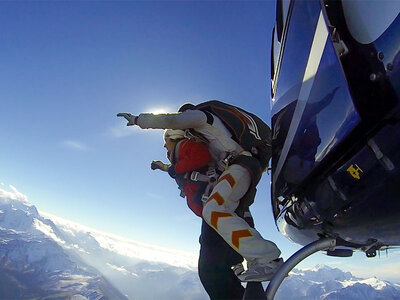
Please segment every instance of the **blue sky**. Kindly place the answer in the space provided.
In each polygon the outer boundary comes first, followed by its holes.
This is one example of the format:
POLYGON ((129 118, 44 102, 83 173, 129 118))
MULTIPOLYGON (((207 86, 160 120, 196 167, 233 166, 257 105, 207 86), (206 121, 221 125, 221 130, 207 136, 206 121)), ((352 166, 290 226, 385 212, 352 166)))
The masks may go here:
MULTIPOLYGON (((116 117, 116 113, 127 111, 136 114, 144 112, 176 111, 181 104, 188 101, 196 103, 212 99, 219 99, 242 107, 257 114, 270 125, 269 100, 270 43, 275 11, 274 1, 184 2, 103 2, 57 2, 0 2, 0 124, 2 141, 0 149, 0 188, 5 189, 11 184, 24 194, 38 209, 97 229, 148 243, 194 252, 198 251, 200 220, 192 214, 179 194, 175 183, 164 173, 150 170, 150 162, 155 159, 166 160, 161 131, 127 128, 124 121, 116 117)), ((252 207, 257 227, 264 237, 276 241, 286 259, 300 247, 291 243, 276 230, 270 207, 270 176, 265 174, 260 184, 256 202, 252 207)), ((390 276, 400 282, 399 265, 393 266, 393 261, 398 261, 398 253, 389 253, 389 258, 367 260, 362 254, 351 260, 329 258, 318 254, 302 263, 302 267, 310 267, 318 262, 383 278, 380 266, 393 267, 390 276), (362 267, 358 271, 355 263, 361 263, 362 267)))

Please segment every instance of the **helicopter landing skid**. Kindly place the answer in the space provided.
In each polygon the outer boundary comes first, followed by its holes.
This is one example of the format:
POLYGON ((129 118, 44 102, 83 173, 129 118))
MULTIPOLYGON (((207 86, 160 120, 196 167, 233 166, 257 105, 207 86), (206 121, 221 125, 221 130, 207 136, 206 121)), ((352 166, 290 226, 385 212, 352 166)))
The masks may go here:
POLYGON ((273 300, 278 289, 284 279, 291 270, 304 259, 319 251, 328 249, 332 250, 336 245, 336 238, 323 238, 313 242, 304 247, 299 250, 288 259, 279 269, 275 274, 268 286, 264 294, 264 290, 259 290, 255 293, 254 287, 248 284, 244 295, 243 300, 257 299, 262 300, 273 300), (255 298, 255 294, 259 295, 255 298), (250 287, 249 291, 246 290, 250 287))

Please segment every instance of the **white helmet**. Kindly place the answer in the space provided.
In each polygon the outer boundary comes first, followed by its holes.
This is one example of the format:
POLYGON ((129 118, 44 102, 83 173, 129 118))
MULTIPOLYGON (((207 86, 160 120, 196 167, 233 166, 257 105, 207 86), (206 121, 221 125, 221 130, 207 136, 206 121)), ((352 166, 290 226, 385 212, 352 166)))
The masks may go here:
POLYGON ((166 129, 164 132, 164 139, 165 141, 167 137, 168 138, 172 140, 181 139, 183 139, 185 136, 185 132, 183 130, 177 129, 166 129))

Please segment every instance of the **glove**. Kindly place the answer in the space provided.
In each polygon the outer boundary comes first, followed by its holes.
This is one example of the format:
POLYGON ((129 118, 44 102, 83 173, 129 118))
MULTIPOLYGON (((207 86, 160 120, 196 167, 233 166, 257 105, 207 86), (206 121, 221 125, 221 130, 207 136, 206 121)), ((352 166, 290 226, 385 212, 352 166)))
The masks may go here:
POLYGON ((136 121, 138 117, 138 116, 133 115, 129 113, 118 113, 117 116, 119 117, 123 117, 128 121, 127 126, 130 126, 137 125, 136 122, 136 121))
POLYGON ((163 171, 168 171, 169 165, 166 164, 160 161, 152 161, 151 165, 151 169, 154 170, 159 169, 163 171))

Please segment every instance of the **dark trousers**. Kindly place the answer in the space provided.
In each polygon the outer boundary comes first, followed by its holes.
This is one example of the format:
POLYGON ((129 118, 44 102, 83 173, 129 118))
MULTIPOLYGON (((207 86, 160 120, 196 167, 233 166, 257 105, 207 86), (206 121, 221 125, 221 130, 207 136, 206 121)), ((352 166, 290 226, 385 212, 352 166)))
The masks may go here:
POLYGON ((232 266, 243 261, 242 256, 229 246, 218 233, 203 220, 200 239, 200 254, 198 264, 198 271, 200 279, 211 300, 228 299, 233 300, 238 299, 242 299, 244 291, 240 281, 231 269, 232 266))

